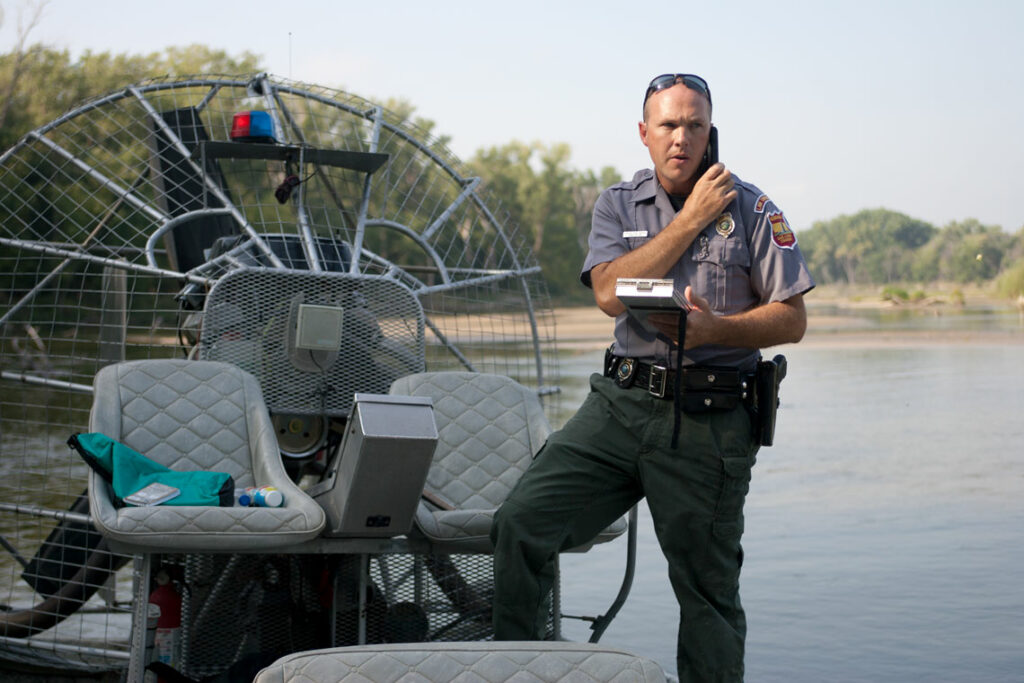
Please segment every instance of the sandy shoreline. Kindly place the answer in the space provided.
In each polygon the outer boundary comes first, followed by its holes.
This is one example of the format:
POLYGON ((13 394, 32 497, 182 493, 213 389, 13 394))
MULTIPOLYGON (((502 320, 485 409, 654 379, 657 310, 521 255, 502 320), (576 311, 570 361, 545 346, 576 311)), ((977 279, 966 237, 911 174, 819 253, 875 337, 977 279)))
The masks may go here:
MULTIPOLYGON (((815 313, 814 307, 810 307, 808 313, 808 330, 800 346, 837 348, 848 347, 902 347, 911 348, 926 345, 989 345, 1024 344, 1024 325, 1012 330, 968 330, 960 329, 938 330, 876 329, 862 328, 863 322, 859 318, 815 313)), ((593 307, 561 307, 555 309, 556 329, 559 347, 579 349, 605 348, 613 337, 614 320, 593 307)))

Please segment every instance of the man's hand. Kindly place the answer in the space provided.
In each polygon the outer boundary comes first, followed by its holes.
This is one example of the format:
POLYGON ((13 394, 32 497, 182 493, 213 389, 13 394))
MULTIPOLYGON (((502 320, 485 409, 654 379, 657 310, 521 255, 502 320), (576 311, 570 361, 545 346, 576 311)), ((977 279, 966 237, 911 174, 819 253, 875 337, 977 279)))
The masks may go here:
MULTIPOLYGON (((785 343, 796 343, 804 336, 807 323, 806 311, 802 295, 796 295, 786 300, 765 304, 741 313, 725 316, 717 316, 711 311, 708 301, 693 292, 692 287, 686 286, 685 295, 691 307, 687 315, 686 333, 684 349, 690 349, 706 344, 714 344, 744 348, 763 348, 785 343)), ((671 339, 674 343, 678 343, 678 314, 651 314, 648 319, 662 333, 671 339)))
POLYGON ((703 227, 719 216, 723 209, 738 196, 731 172, 720 162, 709 167, 697 182, 677 217, 687 224, 693 224, 703 227))
MULTIPOLYGON (((692 287, 687 286, 684 293, 687 300, 690 305, 686 320, 686 331, 684 349, 690 349, 710 342, 717 318, 711 310, 708 301, 693 292, 692 287)), ((648 320, 663 334, 671 339, 674 343, 678 344, 678 314, 672 313, 658 313, 649 315, 648 320)))

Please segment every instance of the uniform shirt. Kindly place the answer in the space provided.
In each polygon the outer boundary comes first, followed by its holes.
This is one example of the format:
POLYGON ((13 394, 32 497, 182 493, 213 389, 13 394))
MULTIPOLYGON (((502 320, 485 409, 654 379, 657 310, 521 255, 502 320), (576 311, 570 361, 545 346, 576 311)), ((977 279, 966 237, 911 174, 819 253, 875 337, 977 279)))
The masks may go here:
MULTIPOLYGON (((680 292, 689 284, 695 293, 706 299, 714 312, 721 315, 738 313, 760 305, 787 299, 810 290, 814 285, 793 233, 780 209, 756 187, 734 177, 737 196, 696 238, 682 257, 664 277, 672 279, 680 292)), ((594 208, 588 253, 580 277, 585 286, 591 287, 590 272, 594 266, 611 261, 653 239, 676 215, 671 200, 649 168, 636 173, 633 179, 608 188, 599 197, 594 208)), ((647 329, 626 311, 616 318, 613 354, 625 357, 637 357, 646 362, 674 367, 676 358, 670 340, 647 329)), ((684 364, 717 365, 752 370, 759 356, 759 350, 715 345, 704 345, 685 352, 684 364)))

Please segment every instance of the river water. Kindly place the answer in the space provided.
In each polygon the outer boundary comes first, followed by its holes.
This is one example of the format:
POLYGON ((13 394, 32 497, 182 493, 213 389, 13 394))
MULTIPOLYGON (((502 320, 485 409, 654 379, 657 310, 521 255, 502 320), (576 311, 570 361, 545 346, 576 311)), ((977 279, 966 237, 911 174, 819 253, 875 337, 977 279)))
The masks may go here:
MULTIPOLYGON (((741 587, 748 618, 747 681, 755 682, 1024 681, 1024 320, 1014 311, 1000 317, 987 312, 957 316, 828 316, 830 322, 800 344, 781 349, 789 359, 774 447, 760 450, 746 507, 745 558, 741 587)), ((629 599, 600 642, 649 657, 674 674, 678 613, 646 506, 640 504, 637 572, 629 599)), ((563 609, 567 614, 603 614, 618 589, 625 563, 624 538, 581 555, 562 556, 563 609)), ((563 419, 586 397, 588 375, 601 365, 603 350, 564 351, 561 358, 563 419)), ((564 637, 585 641, 591 634, 585 622, 565 621, 564 637)))
MULTIPOLYGON (((913 340, 897 344, 864 334, 856 344, 824 343, 810 334, 804 344, 782 348, 789 361, 789 375, 783 384, 775 447, 760 450, 747 502, 741 591, 748 618, 747 681, 1024 681, 1024 347, 1014 314, 1006 337, 995 335, 968 343, 913 340)), ((629 599, 600 642, 649 657, 673 673, 678 612, 645 504, 640 505, 637 573, 629 599)), ((626 545, 622 539, 583 556, 563 556, 563 611, 572 614, 602 614, 621 580, 626 545)), ((588 373, 600 365, 602 351, 571 354, 563 365, 569 406, 583 401, 588 373)), ((582 622, 566 622, 565 636, 586 641, 590 631, 582 622)))

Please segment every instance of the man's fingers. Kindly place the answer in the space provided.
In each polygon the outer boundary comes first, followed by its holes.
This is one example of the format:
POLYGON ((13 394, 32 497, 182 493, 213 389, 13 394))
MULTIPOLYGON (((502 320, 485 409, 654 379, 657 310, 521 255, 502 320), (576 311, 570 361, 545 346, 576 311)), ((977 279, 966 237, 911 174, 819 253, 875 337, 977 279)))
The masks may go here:
POLYGON ((710 311, 710 306, 708 301, 694 292, 691 285, 685 288, 684 293, 685 297, 692 307, 704 311, 710 311))

